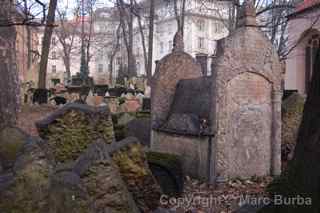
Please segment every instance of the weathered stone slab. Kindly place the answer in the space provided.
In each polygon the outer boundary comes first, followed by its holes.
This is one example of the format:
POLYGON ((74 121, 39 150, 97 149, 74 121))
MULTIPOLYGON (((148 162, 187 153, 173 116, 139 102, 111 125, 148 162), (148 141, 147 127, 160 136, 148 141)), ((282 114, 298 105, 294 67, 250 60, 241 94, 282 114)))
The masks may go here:
POLYGON ((51 179, 50 190, 50 194, 48 200, 48 213, 62 213, 66 212, 75 213, 94 213, 94 211, 91 207, 89 203, 89 196, 84 188, 81 184, 81 179, 76 173, 68 171, 63 171, 61 172, 55 173, 51 179))
POLYGON ((22 148, 26 141, 28 137, 26 133, 25 133, 21 130, 17 128, 11 127, 6 127, 0 131, 0 161, 2 166, 4 170, 12 167, 17 157, 19 152, 22 148))
POLYGON ((46 158, 46 156, 36 141, 30 139, 24 146, 14 166, 14 176, 10 177, 13 179, 6 181, 12 181, 7 186, 0 191, 0 208, 1 212, 34 213, 45 213, 47 209, 49 190, 50 185, 49 178, 50 174, 52 171, 52 165, 46 158))
POLYGON ((161 194, 161 189, 157 182, 153 176, 147 162, 146 156, 142 147, 137 139, 130 137, 119 142, 111 144, 108 148, 111 154, 113 160, 118 167, 121 175, 139 208, 143 212, 148 212, 156 209, 159 205, 160 198, 161 194))
POLYGON ((114 140, 114 135, 112 122, 110 113, 107 107, 92 107, 87 105, 77 104, 68 104, 56 111, 47 118, 36 123, 40 137, 46 140, 47 147, 57 162, 65 162, 77 159, 82 152, 87 148, 89 144, 99 139, 103 139, 107 143, 112 143, 114 140))
POLYGON ((160 185, 162 190, 165 195, 172 196, 179 196, 182 194, 184 185, 184 174, 181 162, 179 156, 170 154, 155 152, 147 152, 147 158, 150 169, 160 185))
POLYGON ((88 148, 78 159, 73 170, 80 178, 83 186, 87 192, 89 197, 89 206, 93 208, 93 212, 123 213, 139 213, 138 209, 121 176, 116 166, 109 155, 109 151, 106 144, 101 139, 101 141, 91 144, 88 148))
POLYGON ((286 99, 284 101, 282 105, 282 157, 284 161, 286 161, 292 159, 295 146, 298 134, 299 127, 302 119, 303 112, 305 100, 305 97, 303 97, 297 93, 293 93, 286 99))
POLYGON ((192 177, 201 179, 208 180, 209 155, 209 137, 199 137, 184 135, 171 134, 166 132, 156 131, 152 131, 152 135, 153 139, 152 144, 152 151, 164 153, 168 153, 176 155, 180 157, 182 162, 183 170, 187 174, 192 177))

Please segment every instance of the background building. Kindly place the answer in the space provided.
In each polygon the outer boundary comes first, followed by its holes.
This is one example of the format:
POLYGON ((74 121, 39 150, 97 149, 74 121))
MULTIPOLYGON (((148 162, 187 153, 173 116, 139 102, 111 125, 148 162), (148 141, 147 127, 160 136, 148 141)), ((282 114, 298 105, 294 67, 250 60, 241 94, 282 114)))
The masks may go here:
POLYGON ((310 86, 312 74, 314 70, 313 65, 315 61, 316 53, 319 49, 320 45, 320 23, 319 19, 320 15, 320 0, 305 0, 297 5, 294 13, 289 16, 288 30, 289 40, 288 48, 291 50, 287 58, 286 63, 285 86, 285 90, 298 90, 300 94, 305 94, 308 90, 309 85, 310 86))
MULTIPOLYGON (((88 24, 92 23, 92 33, 90 41, 90 61, 89 65, 90 75, 94 80, 96 84, 108 84, 115 83, 120 69, 126 67, 127 57, 127 53, 122 36, 118 31, 120 21, 117 8, 107 7, 109 8, 100 8, 95 11, 91 21, 86 16, 85 21, 86 32, 90 28, 88 24)), ((216 41, 228 35, 227 25, 228 13, 231 3, 228 1, 213 1, 209 0, 205 5, 196 0, 188 0, 186 5, 184 35, 185 45, 185 51, 195 57, 199 53, 210 56, 215 55, 216 41)), ((173 44, 173 38, 177 30, 177 25, 173 8, 173 4, 164 0, 156 1, 155 13, 156 15, 154 31, 153 56, 152 62, 154 62, 160 59, 171 51, 173 44)), ((64 48, 59 39, 59 30, 61 30, 61 22, 57 21, 58 26, 54 31, 49 55, 47 80, 48 87, 52 87, 58 83, 67 83, 67 77, 66 68, 64 60, 64 48)), ((75 33, 70 56, 70 71, 73 76, 80 71, 81 45, 81 25, 80 20, 71 20, 64 24, 70 24, 78 29, 75 33)), ((138 76, 145 76, 146 74, 141 34, 137 20, 135 18, 134 23, 133 47, 137 73, 138 76)), ((142 22, 143 27, 146 50, 148 50, 148 23, 142 22)), ((43 29, 41 29, 39 39, 40 45, 43 35, 43 29)), ((155 63, 153 63, 153 71, 155 68, 155 63)))

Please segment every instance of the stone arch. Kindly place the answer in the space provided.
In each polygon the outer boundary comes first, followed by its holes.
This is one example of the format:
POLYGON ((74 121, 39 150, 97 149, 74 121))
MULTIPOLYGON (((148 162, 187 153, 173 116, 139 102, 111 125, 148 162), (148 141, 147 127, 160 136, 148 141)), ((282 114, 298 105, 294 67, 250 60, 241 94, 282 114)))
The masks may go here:
POLYGON ((230 76, 227 80, 227 82, 225 86, 227 86, 230 81, 236 78, 240 75, 247 73, 254 74, 259 76, 263 78, 271 84, 273 85, 273 77, 264 73, 252 71, 246 71, 246 67, 242 67, 238 70, 242 70, 238 72, 237 72, 235 76, 230 76))
POLYGON ((314 71, 314 63, 316 59, 316 54, 320 47, 320 34, 317 30, 313 30, 306 38, 305 49, 305 91, 308 92, 309 86, 311 83, 311 79, 314 71))
POLYGON ((298 57, 297 61, 297 66, 299 66, 299 72, 296 74, 298 75, 297 79, 299 87, 304 91, 301 92, 307 93, 310 83, 313 71, 313 63, 315 59, 315 55, 316 49, 320 49, 320 34, 319 30, 312 28, 303 32, 300 37, 298 41, 297 50, 297 57, 298 57), (315 46, 315 40, 317 44, 315 46))
POLYGON ((271 146, 272 124, 272 83, 264 76, 259 73, 246 71, 240 73, 228 81, 225 88, 225 93, 224 102, 221 107, 226 115, 220 124, 220 129, 224 129, 226 133, 222 136, 226 147, 224 155, 227 159, 226 166, 226 172, 229 176, 236 177, 249 177, 254 175, 261 176, 269 174, 271 166, 271 146))

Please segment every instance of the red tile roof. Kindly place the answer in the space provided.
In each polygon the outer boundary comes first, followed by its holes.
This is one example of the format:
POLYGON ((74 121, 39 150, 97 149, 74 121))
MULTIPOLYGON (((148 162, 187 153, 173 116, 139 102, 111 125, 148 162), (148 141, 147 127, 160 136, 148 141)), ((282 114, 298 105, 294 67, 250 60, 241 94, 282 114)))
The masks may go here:
POLYGON ((296 6, 296 11, 294 12, 300 12, 306 9, 310 8, 319 4, 320 4, 320 0, 304 0, 304 1, 300 3, 296 6))
POLYGON ((291 19, 295 17, 299 14, 306 12, 320 6, 320 0, 305 0, 301 2, 296 5, 294 12, 288 15, 288 18, 291 19))

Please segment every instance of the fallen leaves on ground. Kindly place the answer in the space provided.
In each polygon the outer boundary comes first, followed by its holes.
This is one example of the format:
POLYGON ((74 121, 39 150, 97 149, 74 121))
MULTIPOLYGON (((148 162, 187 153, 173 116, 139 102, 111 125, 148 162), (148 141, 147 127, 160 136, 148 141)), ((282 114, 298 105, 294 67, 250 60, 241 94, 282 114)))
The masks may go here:
POLYGON ((182 196, 177 198, 166 198, 163 207, 176 211, 178 213, 231 213, 240 207, 241 201, 247 197, 253 198, 257 198, 266 197, 265 189, 268 184, 272 181, 272 178, 267 176, 268 177, 255 177, 246 180, 238 179, 231 180, 227 182, 223 183, 216 184, 216 186, 208 185, 208 184, 192 178, 188 177, 185 178, 185 188, 184 192, 182 196))

